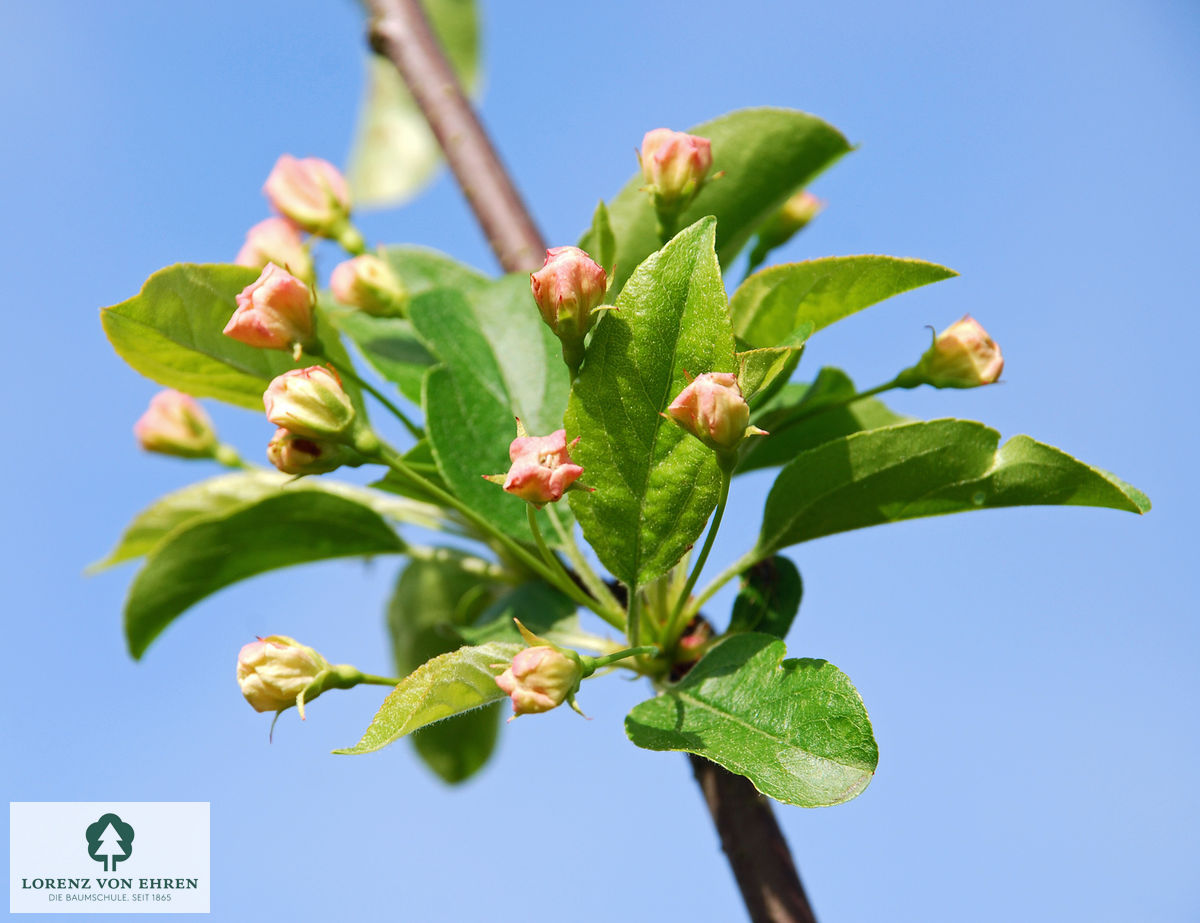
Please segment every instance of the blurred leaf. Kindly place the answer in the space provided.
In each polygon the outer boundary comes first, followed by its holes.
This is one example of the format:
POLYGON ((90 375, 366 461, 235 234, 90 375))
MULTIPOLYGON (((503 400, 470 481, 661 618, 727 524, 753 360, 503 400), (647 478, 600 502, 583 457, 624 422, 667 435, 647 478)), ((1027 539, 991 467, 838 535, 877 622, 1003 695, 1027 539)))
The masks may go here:
MULTIPOLYGON (((432 658, 461 647, 456 628, 473 622, 495 597, 495 586, 485 578, 465 571, 453 561, 412 560, 402 571, 388 608, 388 624, 398 676, 406 676, 432 658)), ((412 737, 414 747, 423 760, 439 777, 451 784, 463 781, 482 768, 492 753, 498 734, 499 713, 497 707, 488 707, 449 718, 442 723, 428 727, 412 737)))
POLYGON ((569 647, 573 645, 569 640, 560 640, 561 632, 576 632, 579 627, 575 604, 555 589, 540 581, 533 581, 513 588, 496 600, 480 617, 477 624, 459 628, 458 633, 467 643, 476 645, 493 641, 500 641, 519 644, 525 643, 513 620, 517 618, 533 633, 569 647))
POLYGON ((357 745, 333 751, 340 754, 358 754, 376 751, 413 731, 432 723, 488 704, 505 697, 494 679, 521 649, 522 645, 494 643, 461 648, 428 661, 403 680, 388 696, 357 745))
MULTIPOLYGON (((136 370, 159 384, 199 397, 212 397, 262 413, 263 394, 271 380, 289 369, 311 365, 317 361, 305 355, 297 364, 287 351, 252 348, 221 333, 236 308, 236 295, 257 279, 260 271, 226 264, 176 264, 152 274, 137 296, 100 312, 104 331, 117 353, 136 370)), ((318 311, 318 332, 322 347, 331 360, 349 365, 349 360, 335 332, 318 311)), ((361 396, 351 381, 342 382, 361 413, 363 408, 361 396)))
MULTIPOLYGON (((611 276, 615 267, 617 256, 615 238, 606 204, 601 199, 596 207, 593 217, 592 226, 579 246, 586 252, 611 276)), ((607 298, 604 303, 610 303, 607 298)))
POLYGON ((846 404, 858 391, 846 373, 832 367, 824 367, 811 385, 789 385, 772 400, 756 410, 754 423, 769 432, 767 437, 746 440, 737 472, 742 473, 752 470, 786 464, 803 451, 852 433, 912 421, 912 418, 897 414, 876 398, 865 398, 846 404))
POLYGON ((758 562, 743 574, 741 588, 735 600, 728 630, 730 634, 756 631, 783 639, 787 634, 798 612, 803 592, 802 581, 798 570, 792 561, 779 554, 758 562))
POLYGON ((628 585, 641 585, 670 569, 700 534, 717 501, 720 479, 714 452, 660 414, 688 383, 687 374, 735 370, 734 345, 720 272, 713 249, 715 221, 705 218, 687 229, 642 264, 616 300, 617 310, 604 313, 586 350, 582 372, 573 389, 567 415, 568 439, 580 438, 572 456, 584 469, 583 479, 595 492, 572 492, 569 499, 586 538, 609 571, 628 585))
MULTIPOLYGON (((441 160, 440 148, 395 67, 385 58, 372 54, 367 56, 367 80, 347 173, 356 204, 367 208, 399 205, 412 198, 431 178, 441 160)), ((421 0, 433 29, 455 72, 469 95, 479 87, 479 22, 474 0, 421 0)))
POLYGON ((736 334, 758 348, 780 345, 801 325, 810 324, 818 330, 878 302, 911 289, 957 275, 954 271, 938 265, 917 260, 868 255, 828 258, 774 266, 751 275, 735 291, 729 303, 736 334))
POLYGON ((767 498, 757 551, 763 557, 787 546, 818 537, 887 522, 980 509, 1027 505, 1089 505, 1141 513, 1150 510, 1150 502, 1141 492, 1108 473, 1080 462, 1058 449, 1037 442, 1026 436, 1015 436, 998 449, 999 434, 979 422, 948 419, 897 425, 839 438, 802 453, 782 470, 767 498))
MULTIPOLYGON (((763 221, 770 217, 792 193, 807 185, 817 174, 851 148, 839 131, 815 117, 799 111, 776 108, 741 109, 687 130, 711 140, 715 171, 725 171, 723 178, 708 183, 677 223, 682 228, 707 214, 718 218, 716 249, 722 267, 727 268, 763 221)), ((611 296, 615 297, 641 261, 661 247, 654 208, 640 170, 608 204, 611 226, 621 252, 611 296)), ((629 139, 629 146, 637 147, 642 139, 629 139)))
POLYGON ((785 659, 785 643, 767 634, 736 634, 720 642, 680 681, 655 698, 637 705, 625 719, 626 734, 638 746, 653 750, 680 750, 701 755, 746 778, 762 793, 785 803, 811 807, 839 804, 858 796, 871 781, 879 757, 866 709, 848 677, 825 660, 785 659))
POLYGON ((129 650, 139 659, 153 640, 181 613, 198 601, 232 583, 276 568, 340 557, 403 552, 406 546, 378 512, 361 503, 323 490, 286 490, 234 508, 192 519, 172 532, 150 553, 131 586, 125 608, 125 629, 129 650))

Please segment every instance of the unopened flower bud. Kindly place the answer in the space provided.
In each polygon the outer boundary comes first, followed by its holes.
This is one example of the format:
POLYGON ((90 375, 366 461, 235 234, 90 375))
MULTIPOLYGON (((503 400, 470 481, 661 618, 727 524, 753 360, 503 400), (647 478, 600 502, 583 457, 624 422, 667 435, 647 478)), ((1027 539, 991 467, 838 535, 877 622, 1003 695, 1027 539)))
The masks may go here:
POLYGON ((548 711, 571 699, 579 687, 583 671, 579 656, 572 651, 564 651, 550 645, 541 645, 523 649, 513 659, 510 665, 496 680, 497 685, 511 698, 514 716, 548 711))
POLYGON ((647 186, 651 188, 660 207, 685 207, 703 186, 713 163, 710 140, 664 128, 649 131, 644 137, 640 154, 641 165, 647 186))
POLYGON ((285 636, 272 635, 247 644, 238 652, 237 677, 242 694, 257 712, 277 711, 300 704, 303 717, 302 695, 316 677, 331 667, 326 660, 315 650, 285 636))
POLYGON ((363 459, 355 452, 343 444, 298 435, 280 426, 267 446, 267 458, 281 472, 293 475, 308 475, 328 473, 344 465, 357 466, 363 459))
POLYGON ((336 373, 322 365, 288 371, 273 380, 264 394, 264 402, 267 418, 277 426, 285 428, 295 435, 318 439, 347 438, 355 419, 355 410, 336 373))
POLYGON ((222 332, 227 336, 254 347, 295 351, 314 342, 313 292, 306 283, 273 263, 268 263, 257 280, 236 296, 237 308, 222 332))
POLYGON ((134 426, 134 433, 140 445, 147 451, 188 458, 214 457, 218 448, 218 441, 209 416, 193 398, 178 391, 166 390, 158 393, 152 398, 149 407, 134 426))
POLYGON ((330 287, 338 301, 376 316, 399 316, 405 313, 408 295, 401 281, 386 261, 374 255, 365 254, 340 263, 331 274, 330 287))
POLYGON ((759 242, 757 246, 770 250, 783 245, 797 233, 808 225, 825 207, 825 202, 806 190, 802 190, 789 197, 776 213, 765 223, 759 233, 759 242))
POLYGON ((351 204, 348 186, 340 171, 327 161, 314 157, 299 159, 286 154, 279 158, 264 184, 263 190, 271 204, 279 213, 310 233, 325 236, 337 236, 348 220, 351 204))
POLYGON ((582 250, 571 245, 547 250, 543 268, 530 275, 531 290, 544 320, 560 339, 581 342, 591 326, 593 310, 603 303, 607 289, 607 277, 605 271, 582 250))
POLYGON ((285 218, 276 217, 266 219, 253 226, 247 233, 245 242, 236 257, 235 264, 260 269, 271 263, 283 268, 300 280, 310 285, 315 281, 313 261, 295 225, 285 218))
POLYGON ((667 408, 668 417, 710 447, 722 453, 735 449, 746 435, 765 435, 762 430, 749 425, 749 408, 733 373, 714 373, 698 375, 675 399, 667 408))
POLYGON ((579 439, 567 445, 564 428, 544 437, 529 437, 518 420, 518 436, 510 445, 509 453, 512 464, 507 475, 491 475, 484 478, 502 485, 504 490, 532 504, 539 509, 547 503, 558 501, 568 489, 587 489, 576 483, 584 470, 570 459, 569 450, 579 439))
POLYGON ((936 336, 932 346, 922 357, 918 364, 900 377, 913 379, 915 384, 926 383, 939 388, 968 388, 994 383, 1002 372, 1004 364, 1000 349, 978 322, 967 315, 936 336))

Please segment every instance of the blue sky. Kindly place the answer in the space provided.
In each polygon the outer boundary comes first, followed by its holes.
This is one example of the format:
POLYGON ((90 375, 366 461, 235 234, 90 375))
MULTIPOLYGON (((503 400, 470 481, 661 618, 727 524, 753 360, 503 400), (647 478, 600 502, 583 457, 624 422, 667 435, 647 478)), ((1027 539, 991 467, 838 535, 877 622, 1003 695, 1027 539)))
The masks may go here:
MULTIPOLYGON (((936 328, 971 312, 1004 347, 1005 384, 978 392, 902 393, 891 404, 917 416, 965 416, 1057 445, 1145 489, 1156 508, 1144 518, 1090 509, 1009 510, 915 522, 824 539, 795 551, 807 588, 789 652, 829 659, 851 675, 870 710, 881 752, 878 775, 861 798, 836 809, 779 809, 819 918, 830 920, 1194 920, 1200 912, 1197 693, 1195 430, 1196 243, 1200 14, 1188 1, 799 4, 750 0, 727 6, 623 1, 601 4, 486 3, 484 115, 550 243, 570 242, 637 166, 632 152, 649 127, 683 127, 735 108, 773 103, 823 116, 861 146, 813 185, 830 207, 779 259, 859 253, 920 257, 955 267, 962 277, 894 299, 820 334, 802 370, 838 363, 867 386, 910 363, 936 328)), ((411 921, 513 920, 545 915, 583 920, 739 919, 739 900, 682 756, 639 751, 625 740, 620 719, 647 691, 618 679, 588 684, 581 698, 590 723, 565 711, 509 725, 494 763, 471 784, 450 790, 427 774, 404 745, 358 759, 328 753, 355 740, 381 699, 371 688, 322 697, 303 724, 286 714, 268 746, 267 720, 244 705, 232 677, 236 650, 255 634, 287 633, 373 673, 388 671, 382 614, 396 562, 328 564, 265 576, 210 598, 174 625, 139 664, 127 659, 119 626, 129 569, 83 578, 137 508, 208 471, 139 453, 129 429, 156 388, 118 361, 102 337, 96 310, 134 295, 147 275, 172 261, 228 261, 266 208, 258 188, 280 152, 345 159, 362 82, 361 23, 351 2, 8 3, 0 13, 0 155, 10 372, 5 574, 6 662, 0 776, 8 800, 200 800, 212 802, 213 919, 312 918, 339 911, 411 921)), ((453 184, 443 175, 417 203, 362 220, 372 239, 429 244, 491 272, 496 267, 453 184)), ((769 477, 754 477, 735 496, 713 562, 727 562, 753 536, 769 477)), ((256 414, 214 407, 221 432, 254 456, 271 431, 256 414)))

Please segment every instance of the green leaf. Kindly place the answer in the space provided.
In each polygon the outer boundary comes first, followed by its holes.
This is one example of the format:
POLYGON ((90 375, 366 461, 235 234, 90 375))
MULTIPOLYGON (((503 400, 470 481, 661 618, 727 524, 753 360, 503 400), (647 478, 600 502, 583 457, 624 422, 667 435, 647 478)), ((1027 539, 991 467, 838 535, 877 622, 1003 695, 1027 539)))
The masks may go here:
POLYGON ((744 398, 748 401, 771 388, 781 376, 784 381, 796 368, 803 349, 803 345, 794 345, 747 350, 736 353, 738 368, 738 382, 744 398))
POLYGON ((596 207, 591 228, 584 238, 580 245, 607 273, 611 273, 615 266, 617 256, 615 236, 606 204, 601 199, 596 207))
POLYGON ((816 331, 876 303, 911 289, 957 275, 954 271, 942 266, 917 260, 866 255, 828 258, 774 266, 751 275, 735 291, 730 301, 730 309, 736 333, 749 344, 761 347, 780 345, 801 325, 811 323, 816 331))
MULTIPOLYGON (((444 480, 461 500, 513 536, 530 541, 524 502, 483 479, 484 475, 506 473, 510 465, 508 449, 516 435, 515 418, 520 417, 530 434, 542 436, 562 428, 569 389, 569 374, 561 359, 561 345, 540 317, 529 290, 528 275, 514 273, 468 294, 448 289, 433 290, 413 299, 409 312, 416 331, 444 365, 430 371, 425 381, 424 402, 429 441, 444 480)), ((543 525, 543 533, 551 534, 548 523, 543 525)))
POLYGON ((524 626, 537 635, 569 647, 574 645, 562 636, 563 632, 574 633, 579 627, 575 604, 555 589, 540 581, 533 581, 513 588, 496 600, 480 617, 476 625, 460 627, 457 632, 467 643, 476 645, 494 641, 524 644, 523 640, 513 620, 518 617, 524 626))
POLYGON ((763 557, 787 546, 822 536, 888 522, 988 508, 1027 505, 1088 505, 1142 513, 1150 510, 1150 502, 1142 493, 1108 473, 1077 460, 1058 449, 1037 442, 1027 436, 1015 436, 998 449, 999 434, 981 423, 951 419, 898 425, 849 435, 802 453, 782 470, 767 498, 757 552, 763 557))
MULTIPOLYGON (((706 215, 716 216, 718 223, 716 249, 722 266, 727 268, 757 229, 794 192, 804 187, 822 170, 851 149, 849 144, 837 130, 815 117, 799 111, 776 108, 742 109, 690 128, 689 132, 711 140, 715 171, 724 171, 724 176, 707 184, 677 224, 682 228, 706 215)), ((642 190, 646 182, 639 171, 608 205, 611 226, 620 249, 612 296, 616 295, 639 264, 660 247, 656 216, 649 194, 642 190)))
MULTIPOLYGON (((226 264, 175 264, 151 275, 137 296, 101 311, 102 326, 117 353, 136 370, 159 384, 199 397, 212 397, 262 413, 264 392, 272 379, 290 369, 314 364, 310 356, 296 363, 288 352, 250 347, 221 333, 236 308, 236 296, 259 276, 258 270, 226 264)), ((323 351, 335 362, 349 364, 349 360, 336 335, 318 311, 318 333, 323 351)), ((361 412, 363 404, 357 388, 349 381, 342 383, 361 412)))
POLYGON ((911 421, 910 417, 897 414, 876 398, 865 398, 846 404, 858 391, 846 373, 832 367, 824 367, 811 385, 788 385, 772 400, 755 413, 753 422, 770 434, 766 437, 746 440, 737 473, 786 464, 803 451, 852 433, 911 421))
POLYGON ((491 643, 479 646, 464 647, 430 660, 407 677, 389 694, 359 742, 355 746, 333 751, 339 754, 358 754, 376 751, 415 730, 445 718, 481 707, 505 697, 494 679, 521 649, 523 645, 491 643))
MULTIPOLYGON (((398 676, 406 676, 434 657, 461 647, 456 629, 475 620, 495 596, 495 587, 486 578, 465 571, 452 560, 442 561, 413 560, 401 572, 388 609, 388 624, 398 676)), ((499 716, 497 708, 488 707, 450 718, 413 736, 414 747, 425 763, 444 781, 453 784, 469 778, 487 762, 497 741, 499 716)))
MULTIPOLYGON (((357 204, 366 207, 384 207, 402 204, 412 198, 429 181, 441 160, 439 147, 394 65, 383 56, 369 55, 366 91, 361 105, 347 175, 357 204)), ((470 94, 479 86, 479 22, 474 0, 421 0, 433 29, 455 72, 470 94)))
POLYGON ((130 588, 125 608, 125 633, 132 656, 139 659, 151 642, 178 616, 195 603, 229 584, 276 568, 339 557, 404 552, 405 546, 379 513, 361 503, 321 490, 286 490, 254 502, 191 520, 170 533, 151 553, 130 588))
POLYGON ((570 502, 588 540, 605 566, 626 585, 641 585, 670 569, 700 534, 718 499, 720 476, 713 451, 660 415, 688 382, 687 374, 735 371, 736 365, 724 291, 714 249, 715 221, 710 218, 697 222, 644 262, 617 298, 616 310, 604 313, 587 348, 582 372, 573 389, 566 419, 568 439, 580 438, 572 456, 584 469, 583 479, 595 492, 571 492, 570 502))
POLYGON ((823 659, 784 659, 785 643, 766 634, 733 635, 717 644, 682 680, 657 697, 635 707, 625 720, 626 733, 637 746, 653 750, 681 750, 703 756, 750 780, 760 792, 785 803, 811 807, 839 804, 858 796, 871 781, 879 756, 866 709, 849 678, 823 659))
POLYGON ((759 561, 742 575, 742 585, 734 604, 728 634, 756 631, 780 638, 785 638, 798 612, 803 592, 802 580, 794 563, 783 556, 777 555, 759 561))

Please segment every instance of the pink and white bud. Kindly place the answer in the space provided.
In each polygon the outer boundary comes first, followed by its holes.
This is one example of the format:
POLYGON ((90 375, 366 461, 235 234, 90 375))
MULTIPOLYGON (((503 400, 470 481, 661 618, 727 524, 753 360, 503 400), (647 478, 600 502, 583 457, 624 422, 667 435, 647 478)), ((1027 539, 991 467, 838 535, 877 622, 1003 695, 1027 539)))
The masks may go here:
POLYGON ((496 680, 497 685, 511 698, 514 716, 549 711, 571 698, 579 687, 583 671, 578 655, 570 651, 563 651, 547 644, 523 649, 515 656, 510 665, 496 680))
POLYGON ((647 133, 643 140, 640 155, 642 170, 647 185, 653 189, 659 203, 663 205, 686 205, 702 187, 713 164, 710 141, 704 138, 659 127, 647 133))
POLYGON ((399 316, 405 313, 408 296, 403 284, 386 261, 375 255, 366 254, 341 262, 332 272, 330 282, 331 290, 338 301, 376 316, 399 316))
POLYGON ((344 465, 355 465, 361 463, 361 457, 351 449, 340 444, 298 435, 280 426, 267 446, 267 459, 281 472, 293 475, 310 475, 328 473, 344 465))
POLYGON ((186 458, 214 457, 218 448, 218 441, 210 418, 201 406, 190 396, 174 390, 164 390, 153 396, 147 409, 134 426, 134 433, 143 450, 186 458))
POLYGON ((932 345, 914 369, 921 381, 939 388, 967 388, 994 383, 1002 373, 1004 364, 1000 349, 978 322, 967 315, 936 336, 932 345))
POLYGON ((507 475, 484 476, 488 480, 502 484, 503 489, 540 509, 546 503, 557 502, 567 490, 573 487, 583 472, 583 468, 573 462, 568 451, 579 439, 567 445, 564 428, 544 437, 529 437, 518 423, 519 435, 510 445, 509 453, 512 464, 507 475))
POLYGON ((530 275, 531 290, 543 318, 552 331, 562 339, 582 340, 591 326, 593 310, 603 303, 607 290, 607 277, 605 272, 584 250, 571 246, 563 246, 547 250, 543 268, 530 275))
POLYGON ((239 265, 261 269, 272 263, 283 268, 302 281, 310 285, 315 281, 314 266, 311 256, 295 225, 285 218, 275 217, 266 219, 253 226, 247 233, 245 242, 236 257, 235 262, 239 265))
POLYGON ((348 218, 351 207, 349 188, 340 171, 327 161, 314 157, 299 159, 286 154, 280 157, 265 182, 263 191, 272 205, 279 213, 310 233, 321 235, 335 234, 348 218))
POLYGON ((236 296, 237 308, 223 330, 224 334, 250 346, 269 349, 292 350, 312 343, 314 338, 314 297, 311 289, 300 279, 273 263, 268 263, 257 280, 236 296))
POLYGON ((320 673, 330 668, 328 662, 315 650, 285 636, 272 635, 247 644, 241 648, 237 661, 237 678, 242 694, 257 712, 279 711, 299 703, 300 696, 320 673))
POLYGON ((288 371, 273 380, 264 394, 264 404, 268 420, 296 435, 317 439, 334 439, 348 437, 355 420, 355 410, 336 373, 322 365, 288 371))
POLYGON ((749 426, 749 408, 733 373, 706 373, 696 377, 675 399, 667 408, 669 418, 713 449, 727 452, 737 447, 746 435, 765 434, 756 427, 749 426))

